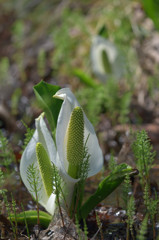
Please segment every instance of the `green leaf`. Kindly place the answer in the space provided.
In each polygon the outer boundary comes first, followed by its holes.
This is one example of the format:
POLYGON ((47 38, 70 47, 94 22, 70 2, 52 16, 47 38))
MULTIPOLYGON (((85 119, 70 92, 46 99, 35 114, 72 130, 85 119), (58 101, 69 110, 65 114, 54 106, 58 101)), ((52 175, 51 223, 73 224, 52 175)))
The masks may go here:
POLYGON ((89 87, 96 88, 98 86, 100 85, 96 83, 95 80, 88 75, 83 72, 82 70, 78 69, 74 69, 73 72, 74 75, 79 78, 80 81, 89 87))
POLYGON ((159 0, 142 0, 142 3, 143 7, 145 10, 148 16, 152 19, 154 23, 156 28, 159 29, 159 19, 158 15, 159 11, 159 0))
POLYGON ((107 39, 109 37, 108 34, 108 30, 105 24, 103 25, 102 25, 98 32, 98 35, 102 37, 107 39))
POLYGON ((98 188, 94 194, 84 203, 80 210, 79 218, 86 219, 88 215, 94 207, 107 197, 110 194, 122 183, 124 179, 127 174, 136 174, 137 172, 137 170, 134 171, 131 167, 124 163, 119 165, 118 165, 116 169, 107 176, 104 180, 100 182, 98 188))
POLYGON ((60 109, 61 108, 62 100, 54 98, 53 99, 53 95, 61 88, 59 86, 55 86, 44 82, 45 81, 41 81, 39 84, 35 85, 33 89, 39 104, 42 109, 45 113, 52 131, 53 133, 56 128, 57 120, 60 109))
MULTIPOLYGON (((16 219, 17 223, 20 224, 25 225, 25 218, 26 220, 28 225, 30 225, 35 226, 33 225, 37 224, 37 211, 35 210, 27 210, 29 211, 22 212, 18 214, 16 214, 16 219)), ((40 225, 45 228, 47 228, 52 218, 52 216, 45 212, 41 211, 39 211, 39 215, 40 225)), ((11 214, 10 218, 9 216, 9 221, 11 216, 11 219, 14 223, 15 219, 15 215, 13 214, 11 214)))

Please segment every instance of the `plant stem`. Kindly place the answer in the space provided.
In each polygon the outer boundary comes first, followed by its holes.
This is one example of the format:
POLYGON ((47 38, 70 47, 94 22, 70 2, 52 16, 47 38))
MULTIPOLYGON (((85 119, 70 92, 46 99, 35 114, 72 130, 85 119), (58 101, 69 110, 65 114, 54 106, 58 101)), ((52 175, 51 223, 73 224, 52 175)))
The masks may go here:
POLYGON ((126 240, 129 240, 129 223, 127 223, 126 234, 126 240))
POLYGON ((24 209, 23 204, 21 202, 22 211, 23 209, 25 223, 27 234, 27 235, 29 239, 30 240, 30 237, 28 225, 25 212, 24 209))
POLYGON ((37 224, 39 227, 40 223, 39 212, 39 208, 38 197, 37 188, 35 180, 35 177, 34 179, 34 183, 35 191, 36 199, 37 213, 37 224))
POLYGON ((57 194, 57 203, 59 208, 59 212, 61 217, 63 228, 65 226, 63 216, 61 209, 60 201, 59 200, 59 196, 57 194))
POLYGON ((156 239, 156 235, 155 222, 155 218, 154 216, 152 221, 153 229, 153 239, 156 239))

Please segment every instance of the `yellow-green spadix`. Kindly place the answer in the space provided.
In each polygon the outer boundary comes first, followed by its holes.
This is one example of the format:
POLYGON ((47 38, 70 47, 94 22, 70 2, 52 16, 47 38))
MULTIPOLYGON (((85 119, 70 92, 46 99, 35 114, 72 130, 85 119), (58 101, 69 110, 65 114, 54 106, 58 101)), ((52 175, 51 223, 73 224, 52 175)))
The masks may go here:
POLYGON ((36 153, 39 169, 41 175, 42 181, 42 183, 48 197, 52 194, 53 190, 53 168, 51 162, 45 149, 41 143, 39 141, 36 145, 36 153))
MULTIPOLYGON (((86 116, 72 92, 68 88, 64 88, 59 90, 54 96, 56 98, 62 99, 63 101, 57 122, 56 135, 56 147, 49 131, 47 127, 43 118, 43 113, 36 121, 36 129, 34 134, 32 138, 26 148, 22 156, 20 167, 20 171, 22 180, 30 192, 29 185, 27 178, 27 169, 30 164, 34 163, 38 166, 39 170, 39 176, 42 182, 43 182, 42 187, 40 194, 41 198, 39 202, 46 208, 46 210, 52 214, 54 213, 55 205, 55 195, 46 187, 51 185, 50 181, 46 180, 42 168, 44 168, 45 158, 57 167, 58 170, 65 183, 67 205, 69 206, 71 203, 74 186, 79 180, 77 177, 77 173, 78 169, 73 170, 73 173, 70 169, 71 165, 78 166, 79 162, 83 160, 83 146, 88 137, 87 145, 87 149, 90 156, 89 161, 89 166, 88 177, 94 175, 100 171, 103 165, 103 157, 94 129, 92 125, 89 121, 86 116), (46 152, 43 163, 39 164, 37 159, 36 146, 42 146, 43 146, 46 152), (41 145, 37 145, 39 142, 41 145)), ((48 175, 50 175, 51 177, 51 171, 48 175)))
POLYGON ((84 155, 84 119, 83 112, 81 107, 75 107, 72 112, 68 126, 67 133, 67 161, 69 162, 68 173, 71 177, 76 178, 74 179, 78 178, 78 172, 79 166, 82 162, 84 155))

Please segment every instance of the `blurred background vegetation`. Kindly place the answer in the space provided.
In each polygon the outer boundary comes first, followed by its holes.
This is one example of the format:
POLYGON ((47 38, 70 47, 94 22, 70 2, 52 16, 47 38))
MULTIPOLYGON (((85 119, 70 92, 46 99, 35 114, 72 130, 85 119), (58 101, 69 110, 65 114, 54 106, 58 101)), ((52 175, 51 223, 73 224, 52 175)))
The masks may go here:
POLYGON ((125 0, 100 1, 94 0, 81 1, 65 0, 61 1, 23 0, 4 1, 0 0, 0 22, 1 26, 0 49, 0 127, 10 132, 19 132, 20 135, 24 134, 25 128, 21 122, 22 119, 27 125, 32 125, 35 117, 40 113, 35 100, 32 87, 42 79, 46 82, 59 85, 62 87, 70 87, 75 94, 82 105, 88 117, 95 127, 97 131, 102 131, 107 121, 112 126, 125 123, 134 124, 148 123, 157 121, 159 113, 158 94, 159 84, 158 77, 159 73, 158 69, 159 61, 159 41, 157 13, 158 6, 155 1, 148 1, 136 0, 131 1, 125 0), (93 40, 99 35, 116 49, 118 53, 117 63, 118 67, 117 71, 121 70, 122 74, 118 77, 112 72, 113 66, 105 52, 104 59, 109 74, 106 73, 104 81, 94 72, 91 56, 93 40))

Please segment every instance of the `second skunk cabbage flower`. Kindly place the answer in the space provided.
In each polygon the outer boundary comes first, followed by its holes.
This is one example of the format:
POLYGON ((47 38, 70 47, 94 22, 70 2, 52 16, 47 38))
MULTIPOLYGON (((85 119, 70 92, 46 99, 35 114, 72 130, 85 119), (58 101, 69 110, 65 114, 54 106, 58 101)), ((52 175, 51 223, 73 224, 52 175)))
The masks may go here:
MULTIPOLYGON (((71 120, 72 114, 77 107, 80 107, 79 109, 81 109, 80 104, 78 102, 73 93, 68 88, 64 88, 57 91, 57 93, 53 96, 56 98, 62 99, 63 103, 59 114, 58 119, 56 131, 56 139, 57 151, 59 159, 59 161, 61 164, 61 171, 67 174, 68 176, 69 161, 68 153, 69 155, 68 143, 69 139, 68 138, 69 128, 71 125, 71 120)), ((103 166, 103 157, 101 149, 99 145, 97 137, 94 129, 92 125, 82 110, 83 120, 83 142, 85 143, 87 139, 87 144, 86 146, 88 150, 89 156, 90 154, 89 162, 89 166, 88 177, 90 177, 96 174, 100 171, 103 166)), ((80 124, 82 124, 82 119, 79 115, 81 114, 79 112, 77 118, 78 122, 77 126, 75 122, 75 128, 74 145, 78 144, 79 146, 81 140, 76 138, 76 131, 79 126, 80 129, 80 124)))
POLYGON ((103 156, 94 129, 92 125, 87 118, 75 97, 71 91, 67 88, 58 90, 54 96, 56 98, 62 99, 63 101, 59 114, 57 123, 56 134, 56 145, 54 142, 47 128, 42 115, 36 120, 36 129, 33 137, 26 148, 22 156, 20 167, 20 171, 22 180, 30 192, 29 183, 27 179, 27 167, 34 162, 38 166, 39 170, 39 175, 43 184, 41 189, 39 202, 50 214, 54 214, 55 204, 55 195, 50 192, 50 186, 54 187, 50 181, 51 180, 46 180, 44 175, 42 172, 44 167, 48 173, 47 179, 51 179, 50 176, 51 175, 45 166, 40 165, 38 161, 38 155, 41 156, 40 150, 42 146, 45 150, 44 159, 49 159, 50 166, 52 162, 57 168, 61 176, 65 183, 66 197, 67 205, 70 206, 75 183, 76 184, 79 181, 77 171, 78 173, 78 167, 80 163, 83 159, 83 152, 85 142, 86 146, 89 156, 89 162, 88 177, 92 176, 99 172, 103 165, 103 156))
POLYGON ((115 45, 108 40, 100 36, 95 36, 93 39, 92 43, 91 52, 91 58, 92 68, 94 73, 101 81, 105 82, 108 78, 109 77, 114 77, 118 79, 120 79, 122 76, 124 72, 124 65, 122 57, 116 48, 115 45))
POLYGON ((38 199, 39 203, 52 215, 54 213, 55 207, 55 201, 56 195, 52 193, 54 189, 51 189, 52 184, 51 180, 51 176, 48 176, 48 177, 45 183, 43 180, 42 167, 41 165, 43 164, 39 164, 36 152, 36 147, 37 149, 38 154, 40 154, 38 148, 39 148, 37 144, 41 143, 43 147, 45 150, 45 156, 49 157, 49 163, 46 158, 45 160, 47 169, 51 167, 51 163, 53 163, 53 159, 56 155, 56 149, 52 138, 47 128, 43 118, 44 114, 41 114, 35 121, 35 125, 36 129, 34 133, 32 138, 23 152, 20 164, 20 174, 23 182, 27 188, 28 190, 33 196, 35 199, 35 192, 32 192, 31 189, 30 183, 28 177, 28 171, 29 167, 33 164, 38 169, 37 174, 39 175, 35 177, 39 179, 39 184, 38 199))

